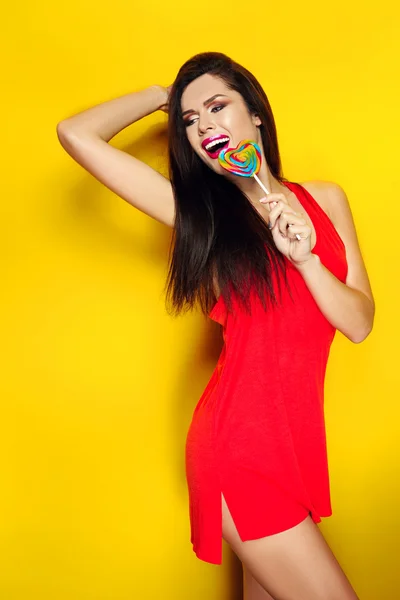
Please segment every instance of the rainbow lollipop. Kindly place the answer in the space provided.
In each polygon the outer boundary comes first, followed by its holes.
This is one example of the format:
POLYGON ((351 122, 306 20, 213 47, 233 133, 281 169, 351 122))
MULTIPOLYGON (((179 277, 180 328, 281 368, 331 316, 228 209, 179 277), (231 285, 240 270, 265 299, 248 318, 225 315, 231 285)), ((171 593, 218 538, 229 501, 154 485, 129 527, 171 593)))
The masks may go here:
POLYGON ((270 194, 257 176, 257 174, 261 167, 261 150, 258 144, 251 140, 242 140, 236 148, 229 148, 221 150, 218 156, 219 164, 228 171, 236 175, 244 177, 254 177, 254 178, 266 194, 270 194))
MULTIPOLYGON (((261 167, 261 150, 258 144, 251 140, 242 140, 236 148, 232 148, 222 149, 218 156, 219 164, 228 171, 236 175, 244 177, 253 177, 268 196, 270 193, 257 176, 258 173, 261 167)), ((296 237, 299 241, 302 237, 296 233, 296 237)))

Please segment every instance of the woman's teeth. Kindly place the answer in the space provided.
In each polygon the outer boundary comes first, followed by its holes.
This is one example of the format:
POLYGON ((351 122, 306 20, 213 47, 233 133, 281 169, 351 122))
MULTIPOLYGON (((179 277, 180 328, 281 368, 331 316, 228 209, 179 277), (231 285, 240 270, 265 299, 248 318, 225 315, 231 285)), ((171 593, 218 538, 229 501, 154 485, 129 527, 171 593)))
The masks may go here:
POLYGON ((222 143, 230 142, 228 137, 225 138, 220 138, 209 143, 205 148, 209 153, 215 145, 216 146, 222 143))

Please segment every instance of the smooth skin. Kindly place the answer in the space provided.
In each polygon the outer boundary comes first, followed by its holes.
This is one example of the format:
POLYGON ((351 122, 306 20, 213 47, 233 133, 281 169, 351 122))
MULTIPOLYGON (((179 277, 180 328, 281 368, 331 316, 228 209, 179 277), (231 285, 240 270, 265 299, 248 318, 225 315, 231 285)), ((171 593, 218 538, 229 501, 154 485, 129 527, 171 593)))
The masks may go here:
POLYGON ((244 600, 359 600, 349 581, 317 526, 309 514, 304 520, 294 527, 281 533, 243 542, 240 538, 223 494, 221 494, 222 506, 222 521, 223 537, 241 561, 243 566, 244 586, 244 600))
MULTIPOLYGON (((140 160, 108 144, 111 138, 128 125, 157 110, 168 112, 168 97, 170 89, 155 85, 140 91, 98 105, 60 122, 57 127, 57 134, 61 144, 71 157, 107 187, 140 211, 169 226, 174 227, 175 205, 170 181, 140 160)), ((255 540, 242 542, 222 494, 223 537, 242 562, 244 581, 244 600, 359 600, 317 526, 309 516, 296 526, 284 532, 255 540)), ((270 192, 276 196, 276 204, 262 206, 259 200, 264 195, 254 180, 235 176, 226 171, 202 149, 201 142, 206 137, 221 133, 229 135, 231 148, 243 139, 252 139, 263 145, 258 127, 261 123, 258 116, 249 114, 240 94, 226 87, 223 81, 206 73, 189 84, 183 94, 181 106, 187 126, 188 139, 194 150, 209 167, 229 178, 244 191, 254 207, 267 222, 272 211, 279 212, 278 203, 284 198, 285 204, 300 216, 301 226, 307 228, 311 249, 315 243, 315 228, 295 195, 272 176, 264 160, 258 175, 270 192), (222 95, 211 102, 206 101, 217 94, 222 95)), ((346 284, 363 292, 373 301, 370 285, 360 249, 350 208, 346 195, 340 186, 332 182, 312 181, 302 183, 329 216, 345 244, 349 270, 346 284)))

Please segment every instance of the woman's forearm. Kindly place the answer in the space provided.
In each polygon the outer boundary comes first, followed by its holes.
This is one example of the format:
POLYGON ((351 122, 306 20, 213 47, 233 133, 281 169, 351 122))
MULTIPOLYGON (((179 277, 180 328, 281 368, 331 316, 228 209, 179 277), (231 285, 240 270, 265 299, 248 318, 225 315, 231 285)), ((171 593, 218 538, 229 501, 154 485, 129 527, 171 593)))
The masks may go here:
POLYGON ((167 101, 167 90, 161 86, 157 85, 153 85, 142 90, 124 95, 89 108, 58 123, 57 128, 58 133, 69 134, 93 134, 98 136, 102 139, 107 142, 119 132, 131 124, 152 113, 159 109, 167 101))
POLYGON ((297 267, 321 311, 329 322, 349 339, 355 343, 363 341, 371 332, 373 325, 375 309, 374 305, 366 295, 360 291, 349 287, 334 276, 321 262, 317 255, 313 254, 311 259, 302 265, 297 267))

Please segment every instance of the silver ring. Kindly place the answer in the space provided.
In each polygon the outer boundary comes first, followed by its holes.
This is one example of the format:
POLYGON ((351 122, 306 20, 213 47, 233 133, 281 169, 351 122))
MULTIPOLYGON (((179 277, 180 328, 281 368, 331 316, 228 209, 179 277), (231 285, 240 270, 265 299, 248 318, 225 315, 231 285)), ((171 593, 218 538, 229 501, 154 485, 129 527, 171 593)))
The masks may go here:
POLYGON ((302 239, 300 234, 296 234, 295 236, 299 242, 301 239, 302 239))

